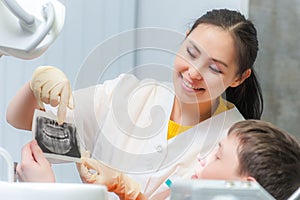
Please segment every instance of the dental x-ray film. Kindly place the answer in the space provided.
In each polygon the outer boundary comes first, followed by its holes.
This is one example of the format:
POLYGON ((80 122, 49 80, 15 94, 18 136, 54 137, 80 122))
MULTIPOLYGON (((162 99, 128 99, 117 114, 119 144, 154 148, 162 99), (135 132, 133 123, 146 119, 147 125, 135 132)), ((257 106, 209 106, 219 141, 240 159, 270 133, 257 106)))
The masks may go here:
POLYGON ((33 138, 36 139, 38 144, 44 153, 45 157, 52 163, 75 162, 80 162, 81 153, 82 151, 78 134, 75 124, 68 122, 64 122, 63 124, 59 125, 57 121, 57 117, 53 113, 49 113, 38 110, 35 111, 32 124, 32 128, 33 138))

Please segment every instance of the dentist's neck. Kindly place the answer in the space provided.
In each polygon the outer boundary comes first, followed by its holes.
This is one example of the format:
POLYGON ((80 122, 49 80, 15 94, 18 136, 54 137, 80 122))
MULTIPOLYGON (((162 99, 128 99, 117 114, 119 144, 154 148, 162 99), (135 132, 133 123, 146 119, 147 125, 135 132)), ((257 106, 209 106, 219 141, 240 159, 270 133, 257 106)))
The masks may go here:
POLYGON ((218 99, 211 101, 203 102, 196 104, 190 104, 184 103, 180 101, 175 97, 173 105, 172 112, 170 118, 173 121, 181 125, 188 126, 193 126, 211 117, 216 110, 218 106, 219 102, 219 99, 218 99))

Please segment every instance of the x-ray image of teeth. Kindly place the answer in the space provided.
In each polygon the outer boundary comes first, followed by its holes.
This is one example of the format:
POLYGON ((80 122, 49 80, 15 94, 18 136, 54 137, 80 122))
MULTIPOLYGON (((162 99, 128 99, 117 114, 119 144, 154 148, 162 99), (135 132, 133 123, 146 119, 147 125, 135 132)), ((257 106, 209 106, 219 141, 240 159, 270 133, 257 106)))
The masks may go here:
POLYGON ((52 154, 71 157, 77 158, 81 157, 79 141, 78 141, 76 128, 74 124, 65 122, 63 124, 59 125, 56 120, 42 116, 36 116, 34 120, 35 120, 34 138, 36 139, 43 152, 47 154, 52 154))

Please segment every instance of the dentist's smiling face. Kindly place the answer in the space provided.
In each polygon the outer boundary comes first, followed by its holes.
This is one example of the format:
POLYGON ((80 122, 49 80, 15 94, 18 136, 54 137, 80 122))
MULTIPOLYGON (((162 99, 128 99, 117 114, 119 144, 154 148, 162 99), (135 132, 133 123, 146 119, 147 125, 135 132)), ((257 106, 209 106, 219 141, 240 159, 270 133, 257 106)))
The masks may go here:
POLYGON ((234 87, 238 85, 240 80, 237 74, 238 69, 237 65, 235 45, 232 36, 228 31, 216 26, 208 24, 199 24, 188 36, 183 43, 175 59, 174 66, 174 73, 173 77, 175 92, 180 101, 187 103, 195 103, 211 101, 216 99, 230 86, 234 87))

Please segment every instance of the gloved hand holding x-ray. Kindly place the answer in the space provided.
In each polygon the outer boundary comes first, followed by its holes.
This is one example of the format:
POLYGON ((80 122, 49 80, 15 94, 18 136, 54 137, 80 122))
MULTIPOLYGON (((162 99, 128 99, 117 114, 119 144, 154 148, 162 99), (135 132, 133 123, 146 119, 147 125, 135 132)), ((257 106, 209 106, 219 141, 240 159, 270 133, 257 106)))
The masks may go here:
POLYGON ((71 88, 69 81, 63 72, 57 68, 49 66, 43 66, 36 69, 33 74, 30 84, 31 89, 33 92, 37 101, 38 105, 41 109, 44 109, 44 103, 49 104, 52 106, 58 106, 57 117, 58 115, 58 124, 62 124, 65 119, 66 113, 66 106, 73 110, 73 100, 71 88))
POLYGON ((116 193, 122 199, 136 199, 140 193, 142 187, 138 183, 131 179, 125 174, 120 171, 113 169, 101 162, 94 159, 90 158, 90 152, 85 152, 81 159, 82 163, 77 163, 77 168, 81 178, 83 182, 104 185, 107 187, 108 191, 116 193), (95 173, 92 173, 91 170, 95 170, 95 173))

